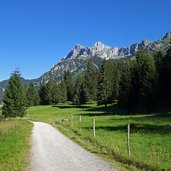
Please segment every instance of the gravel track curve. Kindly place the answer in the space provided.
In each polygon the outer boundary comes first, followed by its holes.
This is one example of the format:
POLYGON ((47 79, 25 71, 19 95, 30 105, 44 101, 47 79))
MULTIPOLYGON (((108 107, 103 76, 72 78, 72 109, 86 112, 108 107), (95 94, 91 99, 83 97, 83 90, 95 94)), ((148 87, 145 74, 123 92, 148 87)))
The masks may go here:
POLYGON ((34 124, 32 135, 32 147, 30 153, 30 167, 29 165, 28 171, 118 171, 95 155, 87 151, 77 144, 72 141, 50 125, 46 123, 38 122, 33 122, 34 124))

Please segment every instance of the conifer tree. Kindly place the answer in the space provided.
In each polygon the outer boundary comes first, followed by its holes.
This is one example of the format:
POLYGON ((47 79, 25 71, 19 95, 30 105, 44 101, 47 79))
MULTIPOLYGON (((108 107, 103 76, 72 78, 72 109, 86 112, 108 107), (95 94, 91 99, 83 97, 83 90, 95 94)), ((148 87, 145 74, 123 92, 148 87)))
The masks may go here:
POLYGON ((163 55, 162 51, 157 51, 159 52, 156 52, 154 56, 156 68, 158 82, 157 85, 158 83, 157 88, 157 92, 156 97, 158 98, 155 98, 159 101, 160 101, 162 97, 163 100, 163 94, 164 96, 163 89, 165 87, 161 87, 164 85, 162 85, 164 76, 163 70, 164 72, 164 67, 163 63, 164 59, 164 53, 163 55))
POLYGON ((48 105, 48 94, 45 81, 43 80, 40 85, 39 92, 40 100, 40 104, 43 105, 48 105))
POLYGON ((10 80, 9 78, 8 84, 6 88, 3 100, 3 105, 4 103, 2 110, 2 114, 6 117, 14 117, 18 116, 19 117, 23 117, 25 114, 27 104, 26 101, 26 97, 25 93, 24 88, 21 82, 21 75, 19 71, 17 70, 15 70, 11 75, 10 80))
POLYGON ((64 79, 67 91, 67 99, 68 101, 72 101, 74 92, 74 84, 72 79, 71 74, 69 71, 65 71, 67 72, 64 72, 64 79))
POLYGON ((113 61, 109 60, 108 59, 105 63, 104 68, 105 69, 104 72, 104 81, 106 84, 106 103, 110 103, 109 104, 113 102, 114 98, 117 97, 117 81, 118 77, 117 73, 116 69, 117 70, 114 65, 115 65, 113 61))
POLYGON ((97 73, 97 69, 93 64, 91 60, 89 60, 87 64, 85 75, 84 81, 86 92, 87 90, 87 97, 88 101, 96 100, 97 90, 97 77, 98 77, 97 73))
POLYGON ((34 83, 32 81, 26 90, 27 104, 29 106, 34 106, 39 105, 40 101, 40 98, 38 92, 35 87, 34 83))
POLYGON ((99 78, 98 76, 98 81, 97 96, 97 104, 100 105, 105 104, 103 105, 107 106, 108 97, 107 92, 108 87, 107 86, 107 78, 105 76, 105 69, 106 61, 104 60, 100 69, 99 78))
POLYGON ((118 101, 119 99, 119 104, 124 107, 130 107, 131 97, 131 88, 132 84, 130 83, 132 83, 131 70, 129 62, 126 62, 122 64, 121 75, 120 83, 119 88, 119 94, 118 101))
POLYGON ((58 97, 57 95, 58 99, 58 102, 63 103, 67 100, 67 88, 64 80, 62 80, 58 85, 58 97))
POLYGON ((84 82, 84 77, 82 75, 78 75, 76 80, 75 87, 75 91, 73 100, 73 104, 78 106, 82 106, 81 105, 86 103, 87 101, 87 94, 84 82))
POLYGON ((85 84, 84 81, 81 85, 80 90, 79 103, 80 107, 82 104, 86 104, 87 100, 88 102, 88 97, 86 87, 85 89, 85 84))
POLYGON ((120 69, 121 71, 120 64, 120 63, 113 62, 113 64, 111 70, 111 75, 112 81, 111 79, 113 88, 112 91, 112 99, 116 100, 117 98, 118 100, 119 92, 119 84, 121 76, 121 72, 120 69))
POLYGON ((58 94, 57 90, 56 85, 57 87, 56 83, 52 77, 50 75, 50 77, 46 85, 46 92, 47 98, 46 96, 47 100, 47 104, 49 105, 57 103, 57 92, 58 94))
POLYGON ((140 103, 148 107, 154 102, 153 100, 155 99, 156 91, 157 75, 156 71, 154 57, 149 53, 141 50, 137 53, 136 57, 138 70, 138 74, 139 90, 139 97, 140 103))
POLYGON ((161 81, 162 87, 161 86, 162 92, 164 97, 169 98, 168 100, 170 99, 171 101, 171 46, 167 51, 165 57, 163 59, 163 66, 161 75, 162 79, 161 81))
POLYGON ((80 103, 79 99, 80 95, 80 91, 81 85, 83 81, 82 77, 79 75, 78 74, 76 81, 74 89, 74 94, 73 101, 72 101, 74 105, 79 105, 80 103))
POLYGON ((119 65, 113 63, 113 61, 106 61, 104 60, 101 66, 98 79, 97 96, 97 104, 100 105, 105 104, 103 105, 107 106, 107 104, 111 104, 113 101, 113 100, 118 98, 119 88, 119 80, 120 78, 119 67, 118 67, 119 65))

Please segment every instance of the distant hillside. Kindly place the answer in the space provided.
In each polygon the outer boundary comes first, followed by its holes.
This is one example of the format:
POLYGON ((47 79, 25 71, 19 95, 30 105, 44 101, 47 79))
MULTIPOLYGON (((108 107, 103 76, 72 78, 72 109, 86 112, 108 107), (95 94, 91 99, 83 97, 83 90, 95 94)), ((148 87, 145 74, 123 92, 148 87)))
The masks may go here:
MULTIPOLYGON (((4 93, 6 85, 7 87, 8 80, 3 80, 5 81, 0 82, 0 101, 1 103, 2 99, 4 93)), ((29 85, 32 81, 36 83, 37 84, 39 84, 41 80, 40 78, 31 80, 27 80, 23 78, 22 77, 22 81, 23 85, 29 85)))

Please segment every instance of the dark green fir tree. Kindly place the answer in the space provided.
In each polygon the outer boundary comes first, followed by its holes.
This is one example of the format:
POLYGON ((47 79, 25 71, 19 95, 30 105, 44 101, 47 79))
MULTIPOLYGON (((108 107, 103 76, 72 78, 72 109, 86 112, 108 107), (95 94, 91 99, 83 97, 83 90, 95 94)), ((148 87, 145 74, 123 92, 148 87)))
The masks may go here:
POLYGON ((131 103, 130 105, 131 101, 131 88, 132 84, 130 83, 132 83, 131 72, 130 64, 129 62, 125 62, 122 64, 121 71, 121 76, 119 88, 119 98, 118 96, 119 103, 122 107, 126 107, 126 108, 130 107, 131 103))
POLYGON ((86 87, 88 101, 91 101, 96 100, 97 90, 97 84, 98 72, 97 68, 93 64, 91 60, 89 60, 87 66, 85 74, 84 82, 85 84, 85 89, 86 87))
POLYGON ((136 55, 138 75, 139 93, 139 98, 140 104, 147 106, 145 107, 150 107, 154 102, 155 97, 156 93, 157 83, 157 75, 154 58, 151 53, 141 50, 139 51, 138 51, 137 55, 136 55))
POLYGON ((29 106, 36 106, 40 104, 40 98, 37 90, 36 89, 36 88, 33 82, 32 81, 26 90, 27 104, 29 106))
POLYGON ((64 80, 62 80, 58 85, 58 102, 63 103, 67 100, 67 88, 64 80))
POLYGON ((3 99, 3 103, 2 114, 6 117, 23 117, 25 115, 26 107, 27 106, 25 90, 21 82, 21 75, 19 71, 20 70, 15 70, 11 75, 10 80, 9 78, 8 84, 5 90, 4 98, 3 99))
POLYGON ((75 87, 75 91, 73 100, 73 104, 78 106, 82 106, 81 105, 86 103, 88 99, 87 92, 85 87, 84 78, 82 75, 78 75, 76 80, 75 87))
MULTIPOLYGON (((113 101, 119 95, 116 95, 118 92, 118 86, 117 88, 115 87, 120 85, 117 84, 119 84, 118 80, 116 81, 117 78, 115 78, 113 70, 113 66, 114 66, 112 61, 108 61, 104 60, 101 66, 98 78, 97 95, 97 104, 99 105, 103 105, 107 106, 107 104, 111 104, 113 101)), ((117 75, 116 77, 118 77, 117 75)))
POLYGON ((73 100, 74 90, 74 84, 72 79, 71 74, 69 71, 65 71, 67 72, 64 72, 64 81, 66 86, 67 92, 67 99, 68 101, 72 101, 73 100))

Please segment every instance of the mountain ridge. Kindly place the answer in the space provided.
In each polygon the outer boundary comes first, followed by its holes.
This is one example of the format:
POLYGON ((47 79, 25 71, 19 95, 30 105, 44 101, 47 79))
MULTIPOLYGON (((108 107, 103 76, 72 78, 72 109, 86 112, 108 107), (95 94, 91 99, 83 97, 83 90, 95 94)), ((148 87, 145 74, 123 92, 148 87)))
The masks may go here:
POLYGON ((69 71, 72 73, 73 77, 77 75, 78 73, 83 72, 84 72, 86 65, 87 61, 91 58, 92 60, 97 61, 94 63, 98 66, 96 63, 100 63, 99 60, 104 60, 102 59, 110 60, 108 59, 115 60, 125 60, 134 56, 139 49, 146 49, 155 52, 156 50, 160 50, 164 51, 168 48, 168 44, 167 39, 171 37, 171 31, 168 31, 163 37, 155 41, 150 41, 146 39, 142 39, 140 42, 132 44, 129 46, 120 48, 116 46, 109 46, 99 41, 94 44, 94 45, 90 47, 86 47, 82 45, 78 44, 76 44, 66 57, 61 59, 61 61, 56 64, 51 68, 49 72, 45 73, 42 77, 46 80, 47 79, 47 75, 52 75, 57 82, 62 79, 62 75, 65 71, 69 71))
MULTIPOLYGON (((58 82, 61 80, 65 71, 70 71, 72 75, 73 78, 77 76, 78 74, 83 72, 85 71, 88 60, 91 59, 96 67, 97 66, 98 69, 103 59, 110 60, 114 60, 118 61, 125 60, 134 56, 139 49, 146 49, 154 53, 157 49, 158 50, 166 51, 169 46, 169 44, 171 40, 171 31, 168 31, 163 37, 155 41, 150 41, 146 39, 142 39, 140 42, 129 45, 131 46, 125 47, 109 46, 99 41, 94 44, 94 45, 90 47, 86 47, 82 45, 78 44, 75 45, 72 50, 68 53, 66 57, 62 58, 58 63, 54 64, 52 68, 48 71, 38 78, 30 80, 22 79, 22 82, 27 85, 32 81, 38 84, 43 80, 47 81, 50 75, 58 82)), ((0 82, 0 99, 2 99, 3 93, 5 88, 7 84, 7 80, 0 82)))
POLYGON ((62 58, 60 62, 68 59, 72 59, 77 57, 77 58, 81 56, 85 56, 85 57, 90 55, 93 56, 96 54, 99 54, 99 52, 107 53, 105 56, 104 54, 101 56, 100 57, 108 59, 113 59, 119 56, 128 56, 135 55, 138 49, 145 47, 146 47, 150 46, 171 36, 171 31, 169 31, 163 36, 165 37, 158 39, 160 40, 154 41, 150 41, 146 39, 142 39, 140 42, 131 44, 130 46, 126 47, 109 46, 99 41, 95 43, 92 47, 86 47, 82 45, 78 44, 77 43, 71 51, 70 51, 66 57, 62 58))

